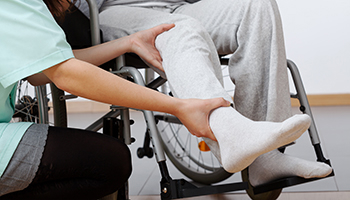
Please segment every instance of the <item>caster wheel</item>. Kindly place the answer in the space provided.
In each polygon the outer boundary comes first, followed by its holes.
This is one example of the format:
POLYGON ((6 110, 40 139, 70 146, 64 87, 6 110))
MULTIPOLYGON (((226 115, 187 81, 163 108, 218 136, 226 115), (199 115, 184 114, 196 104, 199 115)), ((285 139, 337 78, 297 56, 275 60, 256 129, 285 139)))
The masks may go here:
POLYGON ((151 148, 147 151, 146 155, 148 158, 152 158, 153 156, 153 149, 151 148))
POLYGON ((137 154, 138 158, 143 158, 145 156, 145 152, 144 148, 138 148, 137 150, 137 154))
POLYGON ((258 194, 254 194, 253 188, 250 183, 249 180, 249 178, 248 167, 241 172, 243 182, 248 182, 248 188, 246 191, 249 196, 252 200, 275 200, 278 198, 282 191, 282 189, 279 189, 263 193, 258 194))

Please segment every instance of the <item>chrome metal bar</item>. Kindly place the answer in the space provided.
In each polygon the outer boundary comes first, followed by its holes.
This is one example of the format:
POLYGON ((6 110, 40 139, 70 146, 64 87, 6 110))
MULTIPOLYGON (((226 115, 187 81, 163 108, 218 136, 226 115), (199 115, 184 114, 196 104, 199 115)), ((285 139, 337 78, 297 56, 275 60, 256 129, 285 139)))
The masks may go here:
POLYGON ((123 122, 123 133, 124 143, 128 145, 132 144, 131 143, 131 139, 130 122, 130 117, 129 110, 128 108, 125 108, 121 109, 121 119, 123 122))
POLYGON ((86 0, 89 6, 90 16, 90 25, 91 33, 92 45, 96 45, 101 43, 100 31, 99 24, 99 11, 96 2, 96 0, 86 0))
POLYGON ((38 103, 39 113, 39 123, 47 124, 49 123, 48 112, 48 107, 47 96, 46 85, 41 85, 43 86, 37 86, 35 87, 35 91, 38 103))
MULTIPOLYGON (((164 161, 166 160, 163 147, 160 141, 161 141, 160 137, 156 123, 154 115, 152 111, 144 110, 143 111, 147 126, 151 139, 154 151, 157 161, 158 162, 164 161)), ((146 86, 145 85, 143 78, 141 74, 136 68, 130 67, 122 67, 121 70, 112 72, 112 73, 117 74, 125 75, 129 75, 133 77, 135 83, 142 86, 146 86)))
POLYGON ((125 67, 125 55, 120 55, 120 56, 116 58, 116 62, 117 70, 120 70, 124 65, 125 67))
POLYGON ((307 114, 311 117, 312 121, 309 129, 309 133, 311 141, 313 145, 318 144, 320 143, 320 139, 315 125, 314 120, 309 103, 306 94, 301 78, 299 71, 295 63, 289 60, 288 59, 287 64, 287 65, 292 75, 293 80, 297 93, 296 95, 301 105, 301 110, 302 112, 307 114))

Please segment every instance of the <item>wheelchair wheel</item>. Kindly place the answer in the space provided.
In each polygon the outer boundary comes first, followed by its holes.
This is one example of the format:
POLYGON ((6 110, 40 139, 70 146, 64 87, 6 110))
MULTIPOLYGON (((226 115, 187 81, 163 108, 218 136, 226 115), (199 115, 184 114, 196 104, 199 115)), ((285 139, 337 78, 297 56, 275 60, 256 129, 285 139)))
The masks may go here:
POLYGON ((53 126, 67 127, 67 120, 65 100, 60 100, 60 97, 65 94, 63 91, 58 89, 54 84, 50 84, 51 92, 47 92, 47 88, 46 85, 42 86, 34 87, 29 84, 27 80, 22 80, 18 82, 17 90, 15 108, 15 112, 12 119, 12 122, 25 122, 44 123, 49 124, 53 126))
POLYGON ((248 167, 241 172, 241 174, 243 182, 248 182, 248 188, 246 191, 249 196, 252 200, 274 200, 278 198, 282 191, 282 189, 278 189, 263 193, 259 194, 254 194, 253 189, 249 181, 249 178, 248 167))
POLYGON ((198 183, 205 184, 213 184, 225 180, 233 174, 227 172, 221 167, 219 162, 216 158, 210 151, 210 150, 203 147, 204 141, 192 135, 178 119, 174 116, 166 114, 162 114, 155 117, 158 119, 158 130, 159 130, 164 149, 168 157, 178 170, 182 172, 187 177, 198 183))

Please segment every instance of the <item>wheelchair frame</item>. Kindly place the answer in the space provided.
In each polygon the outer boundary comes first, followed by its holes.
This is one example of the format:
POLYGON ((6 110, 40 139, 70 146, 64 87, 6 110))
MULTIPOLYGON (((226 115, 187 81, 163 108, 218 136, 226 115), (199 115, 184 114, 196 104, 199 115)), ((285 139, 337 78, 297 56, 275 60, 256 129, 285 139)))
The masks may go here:
MULTIPOLYGON (((167 168, 165 155, 156 123, 155 117, 152 111, 143 111, 146 122, 148 131, 150 138, 145 140, 144 147, 148 147, 151 140, 153 149, 159 168, 162 177, 160 182, 161 188, 161 199, 172 199, 214 194, 240 190, 252 190, 253 194, 258 194, 299 184, 316 180, 320 178, 307 179, 296 177, 289 177, 278 180, 256 187, 250 188, 249 182, 243 182, 212 186, 198 187, 190 183, 183 179, 176 180, 172 179, 167 168)), ((97 131, 104 126, 104 133, 112 135, 115 134, 115 130, 121 134, 116 137, 122 138, 128 146, 133 142, 133 138, 131 138, 130 127, 129 109, 124 107, 115 106, 111 106, 111 111, 89 126, 86 130, 97 131), (117 123, 110 119, 114 119, 120 115, 122 119, 117 123)), ((312 120, 309 130, 309 136, 317 157, 317 161, 324 162, 330 165, 330 160, 326 159, 323 154, 318 134, 302 81, 297 67, 292 61, 288 60, 287 65, 292 75, 293 80, 297 93, 290 96, 296 98, 300 101, 300 110, 310 116, 312 120)), ((159 77, 146 85, 141 74, 136 68, 125 66, 124 55, 117 59, 117 70, 111 72, 115 74, 123 76, 131 76, 136 84, 154 89, 158 88, 167 81, 159 77)), ((86 0, 90 8, 90 21, 92 45, 96 45, 101 43, 100 31, 99 26, 98 9, 95 0, 86 0)), ((128 184, 126 183, 125 187, 118 191, 118 199, 129 199, 128 194, 128 184)), ((47 112, 45 98, 38 102, 40 109, 47 112)), ((46 92, 44 87, 37 87, 36 91, 38 96, 42 95, 46 92)), ((227 65, 228 59, 222 59, 222 64, 227 65)), ((47 119, 40 119, 41 123, 47 121, 47 119)), ((61 97, 67 99, 72 97, 61 97)), ((328 176, 334 176, 334 173, 328 176)), ((106 197, 105 199, 113 199, 106 197)))

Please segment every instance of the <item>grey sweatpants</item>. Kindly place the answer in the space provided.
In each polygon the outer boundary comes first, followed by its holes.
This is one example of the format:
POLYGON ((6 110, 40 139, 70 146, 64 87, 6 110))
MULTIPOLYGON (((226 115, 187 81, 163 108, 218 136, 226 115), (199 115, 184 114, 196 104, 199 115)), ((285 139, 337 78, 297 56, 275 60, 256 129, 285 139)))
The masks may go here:
POLYGON ((236 110, 250 119, 260 121, 281 121, 291 116, 289 91, 284 42, 281 21, 276 2, 272 0, 203 0, 193 4, 160 8, 146 8, 122 6, 113 6, 103 10, 100 14, 100 21, 104 30, 105 39, 110 40, 131 34, 141 30, 147 29, 163 23, 175 23, 175 28, 158 36, 156 42, 156 46, 160 52, 163 59, 163 66, 172 89, 176 96, 182 98, 204 98, 223 97, 228 100, 232 101, 231 96, 222 88, 222 74, 218 54, 233 54, 229 61, 229 71, 231 79, 235 85, 234 100, 236 110))

